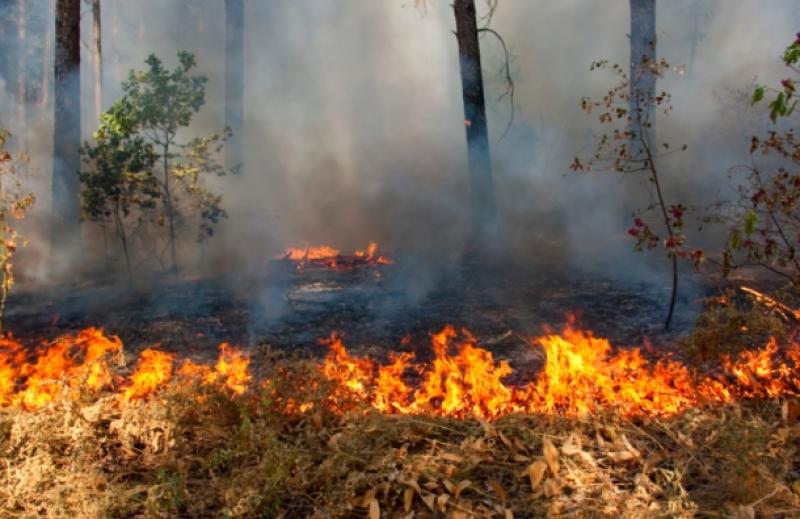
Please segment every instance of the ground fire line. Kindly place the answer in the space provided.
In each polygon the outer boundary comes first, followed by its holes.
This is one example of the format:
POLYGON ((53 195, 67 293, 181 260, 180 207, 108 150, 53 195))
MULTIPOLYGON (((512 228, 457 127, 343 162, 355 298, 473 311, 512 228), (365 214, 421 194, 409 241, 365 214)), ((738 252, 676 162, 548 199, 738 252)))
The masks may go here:
MULTIPOLYGON (((594 336, 571 322, 559 333, 551 333, 531 340, 531 348, 540 348, 544 358, 542 370, 525 384, 509 384, 504 381, 515 373, 507 360, 498 361, 467 331, 448 326, 430 336, 434 356, 430 362, 418 362, 412 353, 390 354, 388 364, 350 355, 340 335, 334 333, 322 341, 330 350, 317 369, 334 387, 325 404, 334 410, 343 409, 342 403, 357 397, 379 413, 493 419, 516 413, 555 414, 573 417, 612 409, 624 416, 669 416, 695 407, 744 399, 792 397, 800 394, 800 344, 793 343, 781 348, 773 338, 761 348, 743 351, 734 357, 723 357, 717 369, 705 374, 669 357, 651 361, 640 349, 614 349, 608 340, 594 336)), ((116 393, 122 405, 153 396, 173 382, 214 386, 243 397, 253 388, 269 386, 270 380, 258 380, 250 374, 250 358, 242 351, 221 343, 217 362, 213 365, 178 359, 175 355, 152 347, 141 352, 130 375, 122 375, 124 360, 122 341, 96 328, 89 328, 72 335, 64 335, 30 352, 15 338, 5 336, 0 344, 0 405, 28 410, 39 409, 60 398, 78 398, 87 391, 96 394, 116 393)), ((306 412, 315 404, 294 401, 286 410, 306 412)))

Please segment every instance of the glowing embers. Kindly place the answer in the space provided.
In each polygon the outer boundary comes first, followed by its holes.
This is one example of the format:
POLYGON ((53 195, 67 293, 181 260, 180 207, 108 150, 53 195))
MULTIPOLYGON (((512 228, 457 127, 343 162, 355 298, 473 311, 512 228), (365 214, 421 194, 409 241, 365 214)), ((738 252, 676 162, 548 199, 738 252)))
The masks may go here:
POLYGON ((377 243, 371 241, 365 249, 356 251, 349 255, 343 254, 337 249, 327 246, 296 248, 290 248, 275 258, 281 260, 286 260, 294 262, 298 271, 310 267, 326 268, 341 271, 349 271, 357 268, 391 264, 392 262, 386 255, 380 252, 377 243))
POLYGON ((570 324, 559 334, 551 334, 532 340, 532 347, 541 347, 545 355, 544 367, 528 384, 512 386, 503 381, 513 372, 507 361, 495 361, 491 353, 478 347, 475 338, 465 330, 458 334, 450 325, 431 337, 435 358, 427 364, 413 363, 414 356, 407 353, 393 357, 387 365, 374 364, 370 360, 349 356, 340 338, 334 334, 328 342, 331 350, 323 366, 323 373, 340 388, 368 401, 373 408, 386 413, 439 415, 457 417, 495 418, 512 413, 541 413, 573 416, 613 409, 626 416, 659 416, 675 414, 691 407, 730 401, 737 398, 769 398, 800 394, 800 346, 793 344, 781 356, 773 339, 762 349, 743 352, 734 359, 724 358, 721 365, 722 375, 716 377, 702 376, 676 360, 663 359, 654 362, 645 358, 639 349, 614 350, 607 340, 599 338, 570 324), (411 379, 420 380, 419 384, 410 384, 411 379))

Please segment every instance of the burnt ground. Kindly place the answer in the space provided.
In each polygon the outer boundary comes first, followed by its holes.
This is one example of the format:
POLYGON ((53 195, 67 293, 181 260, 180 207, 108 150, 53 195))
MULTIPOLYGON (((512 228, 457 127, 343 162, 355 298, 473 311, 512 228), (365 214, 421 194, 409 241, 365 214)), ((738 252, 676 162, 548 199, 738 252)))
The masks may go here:
POLYGON ((645 339, 662 348, 691 329, 705 291, 684 281, 671 331, 662 330, 670 286, 614 281, 598 275, 557 268, 529 269, 464 265, 419 269, 410 257, 391 265, 370 267, 340 273, 323 267, 298 270, 289 261, 272 261, 267 273, 246 282, 221 279, 172 281, 146 293, 135 293, 123 286, 75 286, 11 294, 7 315, 7 329, 22 339, 37 340, 95 325, 123 338, 127 351, 136 351, 155 344, 188 357, 203 359, 215 357, 218 343, 224 341, 250 348, 267 347, 303 356, 324 354, 317 341, 335 331, 342 332, 349 350, 381 357, 389 351, 412 350, 424 359, 429 353, 429 334, 448 324, 469 329, 483 345, 499 357, 512 359, 515 364, 535 362, 536 354, 524 338, 542 334, 547 325, 560 329, 569 313, 575 313, 583 326, 619 345, 641 345, 645 339), (413 339, 401 347, 401 340, 408 335, 413 339))

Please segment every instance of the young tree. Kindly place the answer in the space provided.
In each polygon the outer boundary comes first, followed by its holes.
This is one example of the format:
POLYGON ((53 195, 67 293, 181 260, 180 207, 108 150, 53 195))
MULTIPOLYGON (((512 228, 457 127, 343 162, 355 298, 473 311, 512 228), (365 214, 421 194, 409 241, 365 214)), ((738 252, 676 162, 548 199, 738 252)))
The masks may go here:
POLYGON ((472 226, 473 239, 482 242, 496 225, 496 209, 492 176, 480 51, 478 36, 479 31, 474 0, 455 0, 453 6, 456 23, 456 34, 458 45, 469 165, 472 226))
MULTIPOLYGON (((685 205, 668 202, 661 167, 663 157, 673 152, 668 143, 658 144, 651 140, 652 134, 646 130, 650 127, 650 117, 658 111, 664 114, 671 112, 670 97, 665 91, 656 95, 648 89, 644 90, 632 89, 627 75, 620 65, 610 65, 606 60, 592 63, 591 69, 611 70, 620 80, 599 102, 588 98, 582 98, 582 108, 589 114, 599 110, 598 122, 612 127, 600 135, 595 153, 590 160, 575 159, 571 167, 575 171, 587 171, 596 166, 625 176, 646 174, 654 202, 636 211, 633 224, 628 232, 635 240, 635 251, 663 247, 669 260, 672 273, 671 295, 664 328, 669 328, 673 316, 678 290, 678 258, 687 258, 697 265, 703 260, 702 250, 686 250, 684 230, 685 205), (635 100, 628 99, 631 91, 637 96, 635 100)), ((648 73, 660 78, 671 68, 666 61, 647 62, 648 73)))
POLYGON ((225 104, 225 124, 231 131, 231 137, 227 145, 225 161, 228 168, 233 170, 243 168, 243 143, 244 79, 244 0, 225 0, 226 39, 225 104))
MULTIPOLYGON (((145 70, 131 72, 129 79, 123 85, 124 96, 103 114, 93 145, 85 144, 84 151, 87 166, 80 176, 84 186, 82 194, 84 212, 94 220, 111 221, 120 239, 130 273, 130 225, 153 224, 164 231, 166 248, 169 252, 169 268, 174 273, 178 272, 177 240, 180 230, 193 222, 199 230, 198 240, 213 235, 213 225, 226 215, 221 206, 221 197, 203 187, 202 174, 224 175, 228 171, 214 159, 221 151, 227 133, 195 138, 185 141, 178 140, 179 131, 190 126, 193 116, 204 105, 206 77, 192 74, 195 63, 194 55, 186 52, 178 52, 178 67, 169 71, 155 55, 148 56, 145 70)), ((147 243, 151 250, 156 244, 147 243)))
POLYGON ((81 130, 80 95, 80 0, 56 0, 55 30, 56 34, 55 67, 54 137, 52 190, 53 204, 53 219, 51 233, 51 243, 53 251, 69 254, 79 252, 81 243, 79 185, 81 130))
POLYGON ((20 236, 13 224, 13 220, 21 220, 35 201, 34 194, 23 189, 21 179, 22 170, 20 166, 28 160, 26 155, 21 153, 17 157, 13 157, 5 148, 6 141, 11 135, 7 129, 0 129, 0 332, 2 332, 4 311, 9 293, 14 284, 14 274, 12 259, 20 241, 20 236))
MULTIPOLYGON (((723 259, 723 272, 727 274, 736 267, 747 265, 759 266, 769 273, 791 283, 796 288, 800 287, 800 199, 800 141, 793 126, 796 118, 795 109, 798 103, 798 80, 794 77, 786 77, 777 88, 758 86, 753 95, 753 104, 761 102, 769 91, 774 96, 769 104, 770 116, 773 123, 783 120, 789 128, 771 130, 764 138, 752 137, 750 153, 759 152, 774 159, 772 163, 763 167, 753 166, 746 168, 746 178, 738 187, 739 196, 722 216, 731 223, 729 236, 723 259)), ((800 72, 800 32, 796 40, 786 48, 783 57, 784 64, 796 77, 800 72)))

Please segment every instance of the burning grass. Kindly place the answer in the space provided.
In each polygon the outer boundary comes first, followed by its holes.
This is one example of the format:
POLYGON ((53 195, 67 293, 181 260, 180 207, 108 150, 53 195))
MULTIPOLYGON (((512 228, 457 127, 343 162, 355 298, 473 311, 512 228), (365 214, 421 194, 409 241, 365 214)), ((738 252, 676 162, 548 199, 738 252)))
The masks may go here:
POLYGON ((449 327, 432 336, 434 360, 421 364, 405 353, 383 364, 351 356, 339 336, 331 336, 326 361, 289 360, 267 353, 255 363, 263 368, 257 378, 250 373, 249 357, 225 344, 217 362, 209 365, 183 361, 157 349, 145 350, 124 376, 121 342, 93 329, 56 340, 32 355, 10 338, 4 345, 4 406, 0 414, 0 445, 5 463, 0 488, 3 516, 99 517, 260 516, 319 517, 434 515, 524 517, 569 514, 586 517, 684 517, 700 515, 791 517, 800 514, 798 367, 797 347, 779 348, 776 341, 721 362, 718 374, 701 376, 673 360, 649 361, 637 350, 618 350, 572 324, 559 334, 552 333, 535 341, 546 359, 541 373, 523 387, 503 383, 512 368, 479 347, 474 337, 449 327), (61 366, 62 372, 52 371, 52 358, 61 366))
POLYGON ((342 254, 339 250, 329 246, 301 247, 291 247, 275 258, 293 262, 298 270, 303 270, 310 267, 325 268, 343 272, 351 271, 358 268, 373 266, 388 265, 392 263, 388 256, 380 252, 377 242, 370 242, 365 250, 358 250, 351 254, 342 254))

